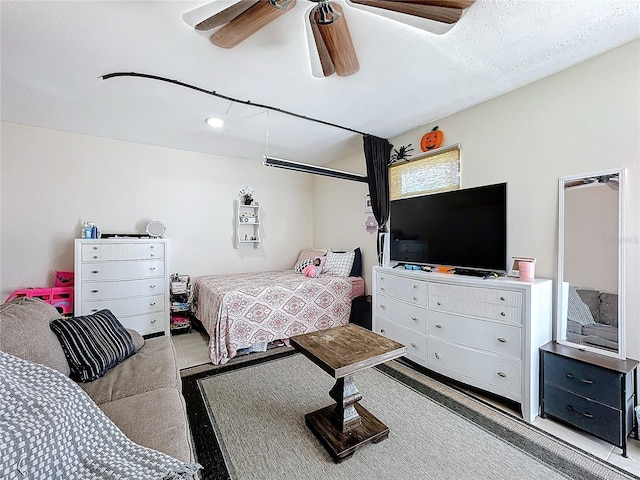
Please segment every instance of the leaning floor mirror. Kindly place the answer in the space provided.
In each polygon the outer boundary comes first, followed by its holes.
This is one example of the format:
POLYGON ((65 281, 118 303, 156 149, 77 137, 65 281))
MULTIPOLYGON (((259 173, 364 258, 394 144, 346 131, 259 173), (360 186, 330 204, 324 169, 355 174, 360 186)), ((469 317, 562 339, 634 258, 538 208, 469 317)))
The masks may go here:
POLYGON ((625 358, 623 287, 623 227, 624 169, 618 169, 561 178, 559 184, 559 218, 557 342, 577 348, 619 358, 625 358))

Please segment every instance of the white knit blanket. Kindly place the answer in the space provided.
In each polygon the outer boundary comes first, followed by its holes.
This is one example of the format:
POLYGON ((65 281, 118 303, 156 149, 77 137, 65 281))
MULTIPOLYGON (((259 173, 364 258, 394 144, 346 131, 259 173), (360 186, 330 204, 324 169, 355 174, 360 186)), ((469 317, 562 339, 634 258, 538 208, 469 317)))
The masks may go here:
POLYGON ((53 479, 194 479, 200 466, 186 464, 165 454, 136 444, 127 438, 75 382, 55 370, 0 352, 0 479, 48 480, 53 479))

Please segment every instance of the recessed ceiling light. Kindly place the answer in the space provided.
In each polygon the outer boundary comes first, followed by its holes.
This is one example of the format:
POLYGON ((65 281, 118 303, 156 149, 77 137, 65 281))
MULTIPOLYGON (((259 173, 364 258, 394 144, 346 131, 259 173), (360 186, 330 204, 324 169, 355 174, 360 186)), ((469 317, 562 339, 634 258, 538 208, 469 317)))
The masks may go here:
POLYGON ((205 122, 210 126, 213 128, 221 128, 225 125, 225 121, 219 118, 211 117, 208 118, 206 118, 205 122))

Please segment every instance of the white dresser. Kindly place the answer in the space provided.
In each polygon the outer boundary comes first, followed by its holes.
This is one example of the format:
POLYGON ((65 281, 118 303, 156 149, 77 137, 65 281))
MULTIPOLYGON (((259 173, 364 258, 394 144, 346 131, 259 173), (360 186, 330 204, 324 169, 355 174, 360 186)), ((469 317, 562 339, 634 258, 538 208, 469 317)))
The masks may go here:
POLYGON ((539 413, 539 348, 552 339, 552 281, 539 279, 531 283, 508 278, 484 279, 476 277, 377 267, 373 267, 373 331, 405 344, 407 348, 407 359, 445 376, 520 403, 523 418, 531 423, 539 413))
POLYGON ((144 335, 161 332, 168 336, 170 331, 169 314, 169 288, 168 239, 139 239, 116 238, 112 239, 91 239, 75 241, 75 266, 74 315, 88 315, 103 309, 110 309, 124 326, 135 330, 144 335))

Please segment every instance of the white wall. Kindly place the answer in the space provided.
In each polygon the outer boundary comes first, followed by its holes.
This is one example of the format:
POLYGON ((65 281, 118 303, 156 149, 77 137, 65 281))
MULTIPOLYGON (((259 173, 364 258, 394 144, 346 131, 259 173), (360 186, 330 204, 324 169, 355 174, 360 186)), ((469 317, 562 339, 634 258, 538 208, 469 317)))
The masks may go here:
MULTIPOLYGON (((415 155, 419 153, 420 138, 437 123, 444 134, 444 145, 461 143, 461 182, 463 188, 508 181, 508 220, 510 255, 537 257, 536 276, 556 279, 557 272, 558 177, 621 167, 627 167, 627 185, 625 237, 626 257, 626 283, 627 355, 633 358, 640 358, 640 246, 640 40, 626 45, 567 70, 474 107, 390 139, 395 148, 412 143, 415 155)), ((315 214, 315 240, 322 239, 321 234, 334 229, 337 235, 347 225, 354 225, 361 221, 362 214, 348 207, 357 191, 351 181, 343 184, 316 181, 315 208, 319 199, 330 203, 331 211, 315 214)), ((342 169, 365 164, 361 155, 332 162, 331 168, 342 169)))
POLYGON ((285 269, 293 266, 300 249, 311 244, 313 236, 311 178, 307 175, 262 166, 259 161, 233 159, 17 125, 2 122, 1 169, 1 301, 17 288, 53 285, 55 270, 73 270, 73 238, 79 238, 81 223, 86 220, 95 222, 107 233, 143 233, 149 220, 160 220, 168 227, 165 236, 171 241, 170 271, 189 274, 194 278, 204 274, 285 269), (262 204, 261 227, 262 245, 257 250, 250 246, 234 249, 233 201, 241 188, 248 185, 255 189, 254 197, 262 204))

